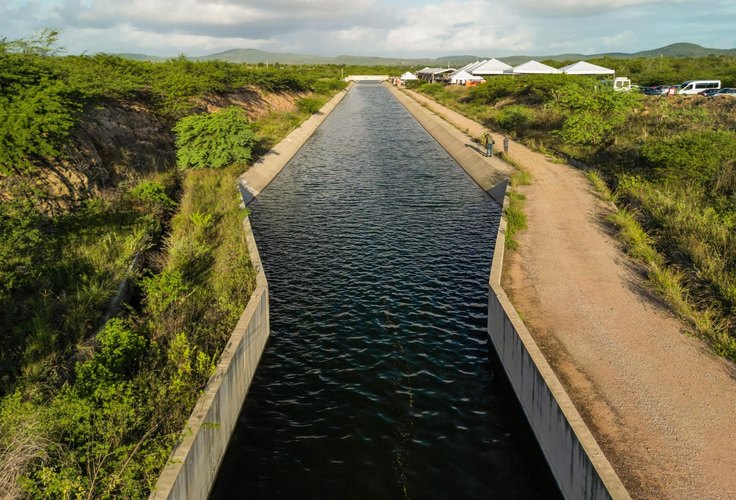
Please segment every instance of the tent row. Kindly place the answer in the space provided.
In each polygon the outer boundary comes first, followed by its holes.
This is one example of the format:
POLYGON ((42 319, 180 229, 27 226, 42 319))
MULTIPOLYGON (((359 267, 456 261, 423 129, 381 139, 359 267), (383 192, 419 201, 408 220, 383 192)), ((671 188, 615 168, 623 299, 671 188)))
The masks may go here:
POLYGON ((607 68, 582 61, 557 69, 534 60, 513 67, 494 58, 493 59, 474 62, 459 69, 447 68, 424 68, 415 74, 407 73, 401 76, 402 80, 418 78, 433 82, 443 81, 458 84, 465 84, 469 82, 482 82, 484 76, 501 75, 542 74, 598 75, 613 75, 615 71, 607 68))

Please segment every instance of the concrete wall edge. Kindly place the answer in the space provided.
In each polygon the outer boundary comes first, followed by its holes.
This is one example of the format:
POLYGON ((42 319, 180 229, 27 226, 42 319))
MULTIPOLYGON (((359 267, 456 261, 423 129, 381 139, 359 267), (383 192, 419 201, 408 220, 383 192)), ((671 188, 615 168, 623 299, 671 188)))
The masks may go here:
MULTIPOLYGON (((501 279, 505 253, 505 234, 507 222, 503 212, 497 233, 493 258, 489 278, 489 289, 496 299, 530 357, 555 401, 564 415, 566 421, 611 498, 626 500, 631 498, 628 492, 603 452, 545 357, 538 346, 501 285, 501 279)), ((506 363, 499 353, 502 363, 526 414, 543 451, 549 462, 549 455, 540 436, 539 423, 530 417, 530 410, 525 407, 519 393, 520 388, 513 384, 513 377, 506 363)), ((508 189, 504 189, 504 209, 509 205, 508 189)), ((559 483, 556 471, 552 471, 559 483)), ((572 496, 563 491, 566 497, 572 496)))
MULTIPOLYGON (((245 401, 256 366, 252 366, 242 394, 234 394, 239 400, 234 418, 230 414, 227 428, 220 427, 220 423, 210 419, 224 383, 231 374, 233 360, 253 343, 254 335, 259 336, 255 354, 251 359, 257 365, 270 332, 270 321, 268 315, 268 284, 249 218, 245 216, 243 223, 243 228, 251 262, 256 273, 256 286, 221 355, 214 373, 210 378, 187 421, 179 441, 172 452, 158 479, 148 499, 175 499, 206 498, 212 487, 242 406, 245 401), (196 474, 206 476, 195 492, 186 486, 196 474), (218 434, 219 446, 210 436, 218 434), (265 309, 265 318, 258 315, 265 309), (193 456, 204 454, 206 449, 207 457, 193 456), (250 330, 258 330, 255 334, 250 330)), ((338 93, 316 113, 303 123, 239 177, 237 185, 245 206, 258 196, 278 175, 353 86, 352 82, 343 90, 338 93), (255 173, 249 175, 252 169, 255 173)))

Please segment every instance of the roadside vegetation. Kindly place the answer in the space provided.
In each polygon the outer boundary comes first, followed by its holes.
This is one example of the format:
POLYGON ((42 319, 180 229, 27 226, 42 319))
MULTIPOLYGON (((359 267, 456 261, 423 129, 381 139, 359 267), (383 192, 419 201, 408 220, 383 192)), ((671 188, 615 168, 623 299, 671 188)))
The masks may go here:
MULTIPOLYGON (((419 91, 489 127, 502 131, 542 153, 596 169, 588 177, 607 200, 617 204, 618 210, 612 218, 629 252, 643 263, 653 289, 681 316, 691 323, 692 331, 709 341, 717 352, 736 361, 736 156, 736 99, 694 96, 650 97, 637 92, 614 92, 595 78, 561 75, 515 77, 492 77, 484 84, 472 88, 415 83, 419 91)), ((640 84, 674 83, 697 78, 720 78, 725 86, 736 86, 736 58, 728 56, 685 59, 598 60, 593 62, 613 68, 640 84)))
POLYGON ((235 181, 251 161, 269 149, 345 85, 337 77, 341 68, 264 68, 216 62, 196 63, 180 58, 160 63, 135 62, 105 55, 61 57, 55 54, 55 33, 47 32, 32 40, 0 41, 0 199, 0 484, 3 497, 59 498, 144 497, 150 492, 256 283, 241 224, 247 212, 241 208, 235 181), (131 169, 127 179, 65 207, 49 210, 49 194, 28 181, 65 162, 68 140, 85 118, 85 109, 110 102, 132 102, 152 111, 176 141, 175 168, 153 173, 131 169), (212 114, 202 113, 196 99, 243 88, 293 95, 294 110, 274 112, 257 121, 250 122, 241 108, 228 106, 212 114), (126 278, 133 294, 117 311, 110 307, 126 278))

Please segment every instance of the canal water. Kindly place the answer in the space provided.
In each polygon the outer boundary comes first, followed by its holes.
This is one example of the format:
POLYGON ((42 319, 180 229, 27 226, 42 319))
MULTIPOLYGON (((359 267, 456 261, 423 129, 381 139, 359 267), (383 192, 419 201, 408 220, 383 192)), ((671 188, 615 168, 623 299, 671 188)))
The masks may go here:
POLYGON ((381 84, 356 85, 283 171, 252 205, 251 220, 270 287, 272 332, 217 479, 211 498, 366 498, 555 498, 560 495, 492 349, 486 330, 489 269, 500 210, 381 84))

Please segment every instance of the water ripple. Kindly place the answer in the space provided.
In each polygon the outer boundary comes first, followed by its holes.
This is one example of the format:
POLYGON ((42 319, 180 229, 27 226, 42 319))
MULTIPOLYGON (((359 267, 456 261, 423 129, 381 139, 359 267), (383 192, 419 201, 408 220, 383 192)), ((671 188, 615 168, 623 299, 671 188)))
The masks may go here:
POLYGON ((270 287, 272 333, 213 493, 214 498, 250 497, 261 498, 549 498, 558 494, 496 360, 490 356, 486 331, 487 279, 500 210, 381 86, 362 85, 355 88, 252 207, 252 222, 270 287))

